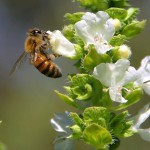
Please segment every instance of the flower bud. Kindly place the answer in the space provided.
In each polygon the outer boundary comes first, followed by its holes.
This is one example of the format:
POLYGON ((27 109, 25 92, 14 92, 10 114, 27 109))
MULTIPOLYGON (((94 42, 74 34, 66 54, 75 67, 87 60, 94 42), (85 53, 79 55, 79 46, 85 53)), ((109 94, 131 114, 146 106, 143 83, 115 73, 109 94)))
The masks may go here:
POLYGON ((119 19, 114 19, 113 22, 114 20, 114 25, 116 30, 119 30, 121 27, 121 23, 119 19))
POLYGON ((129 47, 126 45, 121 45, 118 50, 118 52, 119 58, 126 59, 128 59, 131 55, 131 51, 130 47, 129 47))

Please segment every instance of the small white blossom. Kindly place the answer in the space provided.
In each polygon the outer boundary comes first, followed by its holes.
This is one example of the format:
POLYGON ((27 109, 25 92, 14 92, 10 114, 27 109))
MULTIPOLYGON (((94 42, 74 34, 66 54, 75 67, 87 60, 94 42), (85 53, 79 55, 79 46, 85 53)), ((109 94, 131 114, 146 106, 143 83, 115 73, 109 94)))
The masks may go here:
POLYGON ((96 49, 99 54, 103 54, 112 49, 112 46, 108 44, 108 43, 113 36, 115 32, 114 22, 113 19, 109 18, 109 16, 106 12, 100 11, 96 13, 96 14, 88 12, 83 15, 82 20, 76 23, 75 25, 75 29, 80 38, 84 41, 84 43, 88 45, 90 44, 94 44, 96 49))
POLYGON ((53 53, 64 56, 64 57, 68 57, 71 58, 75 56, 76 54, 76 52, 74 46, 69 40, 65 38, 63 34, 58 30, 52 32, 51 31, 47 31, 47 32, 49 35, 51 48, 52 48, 53 53))
POLYGON ((94 68, 93 76, 97 79, 105 86, 109 88, 109 94, 111 99, 116 102, 122 103, 126 103, 128 101, 122 97, 122 95, 121 91, 124 85, 125 85, 130 82, 137 80, 137 72, 134 67, 129 67, 130 63, 129 60, 125 59, 119 59, 115 64, 111 63, 103 63, 99 65, 94 68))
POLYGON ((140 111, 138 115, 132 118, 134 122, 133 121, 134 126, 133 124, 132 128, 135 132, 139 133, 139 134, 142 138, 143 139, 147 141, 150 141, 150 128, 145 129, 141 129, 140 127, 143 122, 145 122, 146 118, 147 120, 150 115, 150 103, 148 104, 140 111))
POLYGON ((150 56, 146 56, 141 62, 141 65, 138 70, 137 70, 139 75, 138 79, 135 83, 135 85, 140 86, 142 87, 145 92, 149 95, 150 95, 150 56))

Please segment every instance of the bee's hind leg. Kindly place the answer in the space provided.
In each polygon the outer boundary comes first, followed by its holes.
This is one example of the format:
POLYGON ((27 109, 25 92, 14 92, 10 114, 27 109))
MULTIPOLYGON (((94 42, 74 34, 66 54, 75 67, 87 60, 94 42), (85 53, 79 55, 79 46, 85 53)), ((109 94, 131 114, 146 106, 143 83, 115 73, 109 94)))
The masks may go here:
POLYGON ((33 64, 37 59, 37 54, 36 51, 33 55, 33 53, 30 55, 31 59, 31 64, 33 64))

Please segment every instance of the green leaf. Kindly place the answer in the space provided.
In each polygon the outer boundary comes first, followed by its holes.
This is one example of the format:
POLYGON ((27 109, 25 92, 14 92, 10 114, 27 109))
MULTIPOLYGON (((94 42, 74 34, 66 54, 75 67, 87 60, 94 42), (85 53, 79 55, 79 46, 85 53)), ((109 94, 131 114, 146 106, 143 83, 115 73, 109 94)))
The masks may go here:
POLYGON ((58 95, 60 99, 64 101, 66 103, 72 106, 77 107, 78 107, 76 103, 75 103, 73 99, 66 95, 59 92, 60 91, 55 90, 56 94, 58 95))
POLYGON ((110 8, 105 11, 109 14, 110 17, 116 19, 116 18, 120 20, 124 20, 125 19, 127 15, 127 11, 125 9, 119 8, 110 8))
POLYGON ((124 123, 126 122, 126 118, 128 114, 128 113, 129 112, 125 111, 120 114, 116 116, 111 120, 110 125, 111 129, 115 135, 120 136, 121 135, 124 128, 124 123))
POLYGON ((102 149, 108 147, 106 146, 112 142, 112 137, 109 131, 104 128, 101 126, 94 123, 90 125, 91 126, 86 127, 83 133, 83 138, 85 142, 91 145, 92 145, 98 149, 102 149))
POLYGON ((129 121, 126 119, 128 116, 128 112, 126 111, 123 112, 113 117, 111 117, 110 126, 110 130, 112 130, 114 135, 120 137, 125 137, 123 138, 131 136, 136 132, 132 131, 131 127, 133 123, 131 122, 133 121, 129 121))
MULTIPOLYGON (((103 87, 99 80, 98 80, 94 78, 93 83, 92 81, 93 91, 91 98, 92 102, 94 106, 105 106, 101 104, 103 104, 103 102, 102 95, 103 97, 102 93, 103 91, 102 92, 103 88, 103 87)), ((108 100, 106 103, 108 104, 108 100)))
POLYGON ((85 57, 83 61, 83 67, 89 70, 93 70, 95 66, 96 66, 101 63, 103 63, 110 62, 110 58, 108 54, 98 54, 96 50, 94 49, 96 48, 91 47, 88 53, 85 57))
POLYGON ((83 7, 87 8, 85 9, 90 9, 91 11, 96 12, 100 10, 105 10, 109 8, 109 0, 72 0, 75 2, 80 2, 80 6, 83 7))
POLYGON ((110 7, 116 7, 121 8, 125 8, 129 6, 130 6, 128 2, 130 0, 110 0, 110 7))
POLYGON ((120 145, 120 140, 116 137, 113 136, 113 141, 115 142, 112 142, 109 146, 109 150, 116 150, 120 145))
POLYGON ((83 89, 82 89, 79 87, 72 88, 73 93, 77 96, 76 99, 81 100, 86 100, 90 98, 92 94, 93 90, 92 92, 92 88, 91 85, 87 84, 86 83, 84 87, 84 93, 82 92, 83 90, 83 89))
POLYGON ((82 17, 85 13, 83 12, 79 12, 75 13, 72 13, 74 14, 68 13, 65 14, 65 18, 72 24, 74 24, 79 21, 80 21, 82 17))
POLYGON ((127 11, 127 15, 124 21, 127 23, 131 23, 136 17, 139 12, 139 8, 129 8, 127 11))
MULTIPOLYGON (((113 102, 110 97, 109 92, 107 89, 106 92, 103 88, 102 92, 103 91, 101 98, 99 102, 99 106, 102 106, 108 108, 112 107, 112 102, 113 102)), ((97 104, 97 106, 98 106, 98 105, 97 104)))
POLYGON ((107 126, 108 123, 110 118, 110 114, 106 108, 102 107, 88 107, 90 108, 86 108, 83 114, 83 116, 84 120, 87 125, 94 123, 98 124, 104 127, 108 127, 107 126))
POLYGON ((66 26, 65 25, 62 31, 63 35, 69 40, 72 41, 74 37, 75 32, 74 27, 71 23, 70 25, 66 26))
POLYGON ((112 7, 125 8, 129 6, 128 0, 72 0, 75 2, 80 2, 80 6, 90 10, 94 12, 96 12, 100 10, 105 10, 112 7))
POLYGON ((134 130, 130 127, 134 124, 133 123, 132 121, 126 121, 124 125, 124 130, 123 128, 122 135, 120 135, 124 138, 130 137, 131 136, 135 133, 137 132, 133 131, 134 130))
POLYGON ((82 137, 82 131, 81 127, 77 125, 74 125, 69 128, 71 129, 73 133, 71 134, 70 138, 77 139, 81 139, 82 137))
POLYGON ((125 35, 128 39, 129 39, 137 35, 144 29, 146 22, 146 20, 142 20, 144 21, 135 21, 128 25, 124 28, 121 34, 125 35))
POLYGON ((124 109, 130 106, 131 106, 136 103, 140 100, 143 94, 143 92, 141 88, 138 88, 129 93, 125 96, 125 99, 128 100, 126 103, 120 104, 120 105, 113 108, 113 110, 119 110, 124 109))
POLYGON ((100 101, 99 100, 101 96, 102 86, 100 82, 101 81, 99 81, 92 76, 87 74, 78 74, 76 75, 72 76, 74 77, 69 77, 70 83, 71 83, 70 88, 71 88, 70 91, 71 91, 73 95, 71 96, 75 96, 72 98, 75 98, 79 100, 90 100, 91 98, 92 102, 100 101))
POLYGON ((124 44, 124 43, 126 40, 126 36, 124 35, 118 34, 120 35, 114 36, 113 37, 110 42, 110 45, 115 46, 119 46, 123 44, 124 44))
POLYGON ((81 100, 88 100, 92 95, 93 90, 92 83, 94 79, 92 76, 85 74, 78 74, 72 77, 70 77, 71 89, 72 93, 76 96, 76 99, 81 100))
POLYGON ((74 44, 75 52, 76 50, 76 55, 71 58, 71 59, 76 60, 77 60, 83 57, 84 51, 84 50, 80 45, 76 44, 74 44))
POLYGON ((125 118, 126 118, 128 113, 129 112, 125 111, 120 114, 115 116, 112 120, 110 124, 111 128, 112 129, 114 134, 118 136, 120 135, 124 127, 125 118))
POLYGON ((78 116, 78 114, 71 112, 70 111, 70 115, 74 123, 81 127, 82 129, 84 127, 84 123, 82 119, 78 116))

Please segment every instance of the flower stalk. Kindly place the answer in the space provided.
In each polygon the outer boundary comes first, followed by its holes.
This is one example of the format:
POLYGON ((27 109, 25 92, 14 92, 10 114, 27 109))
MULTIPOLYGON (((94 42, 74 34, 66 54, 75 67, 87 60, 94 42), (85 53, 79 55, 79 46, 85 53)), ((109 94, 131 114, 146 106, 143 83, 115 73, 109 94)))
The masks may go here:
MULTIPOLYGON (((75 66, 78 68, 79 73, 68 76, 69 86, 64 86, 65 94, 59 91, 55 91, 59 98, 67 104, 77 109, 77 112, 70 112, 54 115, 56 116, 50 120, 53 127, 59 134, 55 144, 58 150, 60 143, 65 145, 68 149, 72 147, 74 140, 80 140, 94 147, 98 150, 106 150, 117 149, 120 144, 120 138, 127 138, 137 133, 142 136, 143 139, 150 140, 150 133, 149 129, 141 129, 140 126, 150 115, 149 111, 150 111, 149 105, 146 105, 139 115, 135 117, 135 119, 129 116, 128 108, 132 106, 139 101, 144 93, 150 94, 150 68, 149 64, 150 60, 150 56, 145 57, 142 61, 141 66, 137 69, 130 65, 130 58, 132 53, 131 48, 127 45, 126 41, 138 35, 144 28, 146 21, 138 21, 136 17, 139 9, 135 8, 129 8, 129 4, 127 0, 121 0, 117 1, 111 0, 74 0, 79 2, 82 7, 83 7, 89 10, 86 12, 79 12, 72 14, 67 13, 65 16, 69 23, 70 24, 64 26, 62 32, 58 31, 48 32, 53 52, 77 61, 75 66)), ((62 146, 59 147, 62 150, 62 146)))

